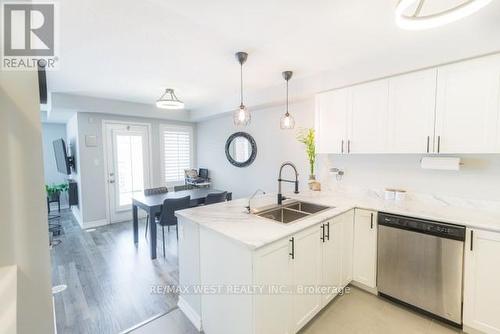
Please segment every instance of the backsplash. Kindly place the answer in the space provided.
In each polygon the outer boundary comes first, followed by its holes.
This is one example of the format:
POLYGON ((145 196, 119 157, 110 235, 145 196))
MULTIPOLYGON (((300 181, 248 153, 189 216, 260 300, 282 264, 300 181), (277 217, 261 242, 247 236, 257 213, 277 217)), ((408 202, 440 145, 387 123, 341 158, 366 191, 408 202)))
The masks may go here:
POLYGON ((336 190, 339 186, 346 187, 352 187, 382 191, 386 188, 400 188, 412 193, 428 194, 437 196, 454 197, 466 199, 500 201, 500 155, 460 155, 464 164, 460 171, 447 171, 425 170, 421 169, 420 164, 421 155, 356 155, 319 155, 317 161, 317 175, 321 182, 324 190, 336 190), (334 166, 343 170, 345 174, 340 181, 328 170, 334 166))

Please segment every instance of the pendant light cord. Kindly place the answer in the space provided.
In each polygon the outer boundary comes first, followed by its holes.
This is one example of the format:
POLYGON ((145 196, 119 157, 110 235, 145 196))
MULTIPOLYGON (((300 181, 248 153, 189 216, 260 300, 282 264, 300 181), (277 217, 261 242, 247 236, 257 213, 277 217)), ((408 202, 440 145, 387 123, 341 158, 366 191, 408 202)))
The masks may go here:
POLYGON ((290 114, 289 113, 289 99, 288 84, 289 80, 286 80, 286 115, 290 114))
POLYGON ((243 72, 242 67, 243 69, 243 65, 241 62, 240 67, 240 97, 241 95, 240 106, 244 105, 243 104, 243 72))

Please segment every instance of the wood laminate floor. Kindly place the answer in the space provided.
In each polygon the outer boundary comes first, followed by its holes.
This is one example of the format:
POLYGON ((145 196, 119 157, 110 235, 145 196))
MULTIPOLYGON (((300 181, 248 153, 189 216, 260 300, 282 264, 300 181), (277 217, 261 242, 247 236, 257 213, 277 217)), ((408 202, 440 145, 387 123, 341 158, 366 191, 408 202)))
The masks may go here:
POLYGON ((155 294, 151 292, 155 285, 178 285, 177 243, 175 229, 172 227, 169 234, 165 228, 167 242, 166 257, 163 257, 161 235, 161 228, 158 228, 158 258, 152 261, 149 256, 148 242, 144 237, 144 222, 139 223, 139 247, 133 245, 132 222, 120 223, 99 227, 94 230, 82 230, 70 212, 67 210, 62 212, 60 221, 63 227, 62 235, 54 238, 62 242, 51 250, 52 274, 53 285, 66 284, 68 289, 55 295, 56 325, 59 334, 114 334, 119 333, 158 314, 163 314, 176 308, 178 296, 174 294, 155 294))

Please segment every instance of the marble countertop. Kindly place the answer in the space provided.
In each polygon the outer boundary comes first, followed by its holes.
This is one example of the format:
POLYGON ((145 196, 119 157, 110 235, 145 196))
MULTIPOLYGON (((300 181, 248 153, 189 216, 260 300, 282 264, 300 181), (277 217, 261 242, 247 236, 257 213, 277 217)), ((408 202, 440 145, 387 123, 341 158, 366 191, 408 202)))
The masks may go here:
MULTIPOLYGON (((360 208, 444 222, 500 232, 500 202, 492 201, 479 201, 420 194, 408 194, 404 200, 398 201, 388 201, 383 198, 383 193, 371 190, 325 191, 317 192, 307 191, 296 194, 286 194, 287 198, 325 205, 332 208, 288 224, 277 223, 271 220, 247 213, 245 208, 248 204, 248 199, 241 199, 228 202, 188 209, 176 212, 176 216, 198 223, 200 227, 209 229, 253 249, 256 249, 291 235, 355 208, 360 208)), ((266 195, 252 199, 252 208, 257 208, 276 203, 276 195, 266 195)))

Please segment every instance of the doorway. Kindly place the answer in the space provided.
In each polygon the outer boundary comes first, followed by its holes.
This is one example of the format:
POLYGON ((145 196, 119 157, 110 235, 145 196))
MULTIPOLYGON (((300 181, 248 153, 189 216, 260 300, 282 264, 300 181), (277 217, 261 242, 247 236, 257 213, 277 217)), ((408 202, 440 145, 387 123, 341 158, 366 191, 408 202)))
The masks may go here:
POLYGON ((108 205, 108 220, 112 223, 127 221, 131 219, 131 213, 132 197, 134 193, 142 192, 145 188, 149 188, 151 184, 151 171, 150 138, 151 130, 149 124, 127 123, 119 123, 104 121, 105 155, 106 166, 105 171, 108 205))

